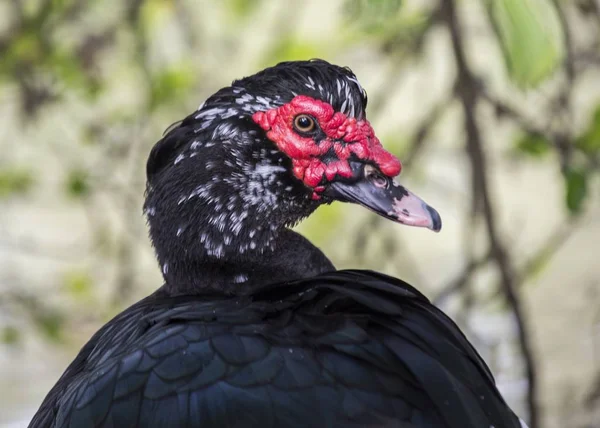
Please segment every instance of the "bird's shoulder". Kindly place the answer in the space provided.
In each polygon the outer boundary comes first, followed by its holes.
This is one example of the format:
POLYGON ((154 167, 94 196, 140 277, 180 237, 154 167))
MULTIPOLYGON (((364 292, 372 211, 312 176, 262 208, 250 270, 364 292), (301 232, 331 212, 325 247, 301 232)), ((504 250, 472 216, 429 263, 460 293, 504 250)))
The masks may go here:
POLYGON ((157 426, 167 426, 174 414, 157 409, 172 408, 184 420, 204 421, 204 426, 230 426, 244 412, 245 417, 262 421, 263 426, 293 426, 319 414, 325 426, 333 426, 341 420, 347 426, 359 425, 374 417, 426 426, 427 418, 443 426, 477 426, 482 421, 495 421, 497 427, 511 427, 506 406, 497 392, 487 366, 452 321, 436 308, 417 290, 400 280, 370 271, 347 270, 333 272, 299 280, 257 287, 240 296, 225 297, 213 294, 193 296, 156 296, 145 299, 119 315, 101 329, 83 349, 59 383, 53 409, 56 427, 74 423, 100 427, 113 417, 121 424, 134 426, 150 420, 157 426))

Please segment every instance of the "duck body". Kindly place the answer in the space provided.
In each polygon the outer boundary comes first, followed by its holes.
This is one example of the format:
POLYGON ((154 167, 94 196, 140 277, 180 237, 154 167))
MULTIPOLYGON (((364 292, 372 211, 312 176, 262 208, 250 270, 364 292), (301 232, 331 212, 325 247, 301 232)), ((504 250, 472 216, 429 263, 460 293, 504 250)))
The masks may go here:
POLYGON ((173 427, 420 427, 521 427, 519 420, 510 410, 498 392, 489 369, 453 322, 411 286, 396 279, 370 271, 341 270, 325 273, 306 279, 256 288, 246 296, 227 298, 215 293, 195 296, 168 296, 162 289, 123 312, 101 329, 82 350, 49 395, 32 426, 72 427, 173 427))

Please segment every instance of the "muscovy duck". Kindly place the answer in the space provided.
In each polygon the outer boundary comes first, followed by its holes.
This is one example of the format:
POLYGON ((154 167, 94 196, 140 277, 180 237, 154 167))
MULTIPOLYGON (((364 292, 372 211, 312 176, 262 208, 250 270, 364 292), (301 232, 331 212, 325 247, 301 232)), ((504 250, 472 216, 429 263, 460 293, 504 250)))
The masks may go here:
POLYGON ((490 370, 457 326, 416 289, 397 279, 372 271, 337 270, 321 251, 290 228, 321 205, 337 201, 358 203, 395 222, 439 231, 442 223, 437 212, 395 180, 402 164, 381 146, 365 116, 367 96, 352 71, 321 60, 284 62, 220 89, 192 114, 168 130, 152 150, 147 165, 147 190, 145 207, 151 238, 166 282, 157 291, 119 314, 92 337, 48 394, 29 426, 34 427, 395 427, 510 428, 524 426, 501 397, 490 370))

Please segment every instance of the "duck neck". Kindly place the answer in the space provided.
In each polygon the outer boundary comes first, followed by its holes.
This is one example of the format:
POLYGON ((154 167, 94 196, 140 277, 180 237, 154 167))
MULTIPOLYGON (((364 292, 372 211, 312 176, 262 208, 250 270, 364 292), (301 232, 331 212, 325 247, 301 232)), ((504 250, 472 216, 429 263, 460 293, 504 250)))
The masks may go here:
POLYGON ((279 232, 269 248, 261 252, 251 251, 236 257, 226 257, 216 258, 205 251, 190 252, 172 251, 157 251, 165 282, 164 289, 171 295, 196 294, 208 291, 232 295, 248 293, 256 286, 305 278, 336 269, 321 251, 300 234, 286 228, 279 232), (173 254, 178 254, 180 258, 173 257, 173 254))
POLYGON ((286 224, 294 224, 314 210, 316 205, 301 206, 292 204, 270 205, 263 200, 258 204, 248 203, 244 205, 230 206, 231 210, 226 209, 229 199, 212 194, 198 202, 197 190, 174 191, 166 186, 148 190, 145 209, 150 229, 150 235, 165 281, 164 289, 170 294, 197 294, 208 290, 232 294, 245 294, 252 286, 309 277, 327 271, 335 270, 333 266, 320 250, 299 234, 287 228, 286 224))

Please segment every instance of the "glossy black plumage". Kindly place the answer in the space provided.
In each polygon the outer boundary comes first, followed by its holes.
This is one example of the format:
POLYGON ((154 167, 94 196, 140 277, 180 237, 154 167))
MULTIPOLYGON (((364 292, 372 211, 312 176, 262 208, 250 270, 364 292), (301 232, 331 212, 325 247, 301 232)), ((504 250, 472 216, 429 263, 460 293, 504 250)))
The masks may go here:
POLYGON ((293 427, 491 427, 520 427, 520 423, 508 408, 496 390, 489 370, 455 325, 415 289, 396 279, 369 271, 338 271, 299 281, 256 288, 248 296, 226 299, 215 294, 191 297, 161 297, 161 291, 137 304, 105 326, 87 345, 51 393, 32 425, 64 427, 88 426, 293 427))
MULTIPOLYGON (((454 323, 412 287, 399 280, 369 271, 338 271, 320 250, 289 227, 312 213, 320 205, 336 199, 324 192, 321 199, 312 199, 313 191, 292 173, 292 162, 254 121, 252 115, 280 107, 298 95, 313 97, 351 120, 365 120, 366 94, 350 70, 320 60, 282 63, 221 89, 195 112, 169 130, 151 151, 147 166, 148 181, 145 208, 152 240, 166 283, 153 294, 128 308, 99 330, 83 348, 42 403, 29 427, 234 427, 521 428, 521 423, 499 394, 490 371, 454 323)), ((401 202, 402 192, 384 192, 369 185, 370 176, 359 173, 377 168, 376 162, 352 158, 357 175, 340 178, 349 192, 356 183, 381 198, 391 194, 401 202)), ((323 162, 335 161, 335 152, 323 154, 323 162)))

